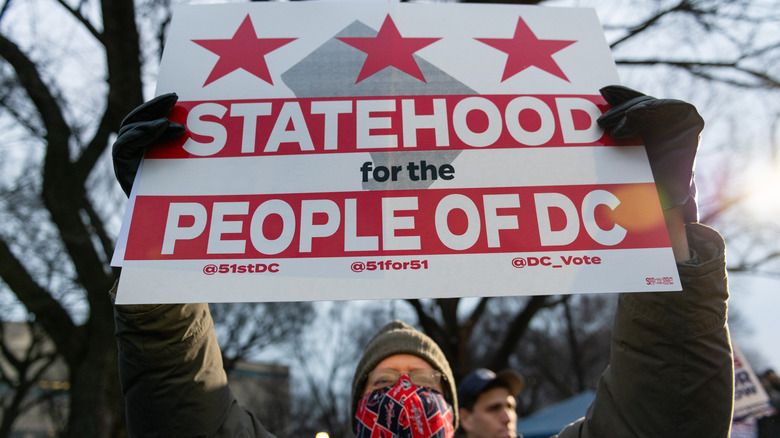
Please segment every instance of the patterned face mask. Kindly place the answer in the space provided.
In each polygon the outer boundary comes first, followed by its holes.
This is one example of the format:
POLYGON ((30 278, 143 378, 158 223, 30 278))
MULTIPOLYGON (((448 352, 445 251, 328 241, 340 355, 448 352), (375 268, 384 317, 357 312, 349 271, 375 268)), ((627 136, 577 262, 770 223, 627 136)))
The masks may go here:
POLYGON ((360 401, 356 412, 357 428, 356 438, 452 438, 454 434, 452 408, 441 393, 435 390, 416 386, 407 376, 403 375, 394 386, 375 390, 365 395, 360 401))

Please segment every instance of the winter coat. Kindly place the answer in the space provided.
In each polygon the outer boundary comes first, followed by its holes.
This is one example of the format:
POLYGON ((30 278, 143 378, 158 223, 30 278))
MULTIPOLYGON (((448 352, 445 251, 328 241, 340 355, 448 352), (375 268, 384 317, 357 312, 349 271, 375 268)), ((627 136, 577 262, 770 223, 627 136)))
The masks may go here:
MULTIPOLYGON (((563 429, 557 438, 636 437, 729 437, 733 399, 733 365, 726 318, 728 292, 726 275, 724 242, 717 232, 700 224, 690 224, 688 228, 689 244, 696 257, 691 261, 677 264, 684 292, 626 293, 620 295, 614 325, 610 364, 601 376, 595 399, 585 417, 563 429)), ((252 414, 241 407, 229 389, 207 304, 115 306, 116 331, 119 347, 120 377, 125 396, 130 437, 272 437, 252 414)))

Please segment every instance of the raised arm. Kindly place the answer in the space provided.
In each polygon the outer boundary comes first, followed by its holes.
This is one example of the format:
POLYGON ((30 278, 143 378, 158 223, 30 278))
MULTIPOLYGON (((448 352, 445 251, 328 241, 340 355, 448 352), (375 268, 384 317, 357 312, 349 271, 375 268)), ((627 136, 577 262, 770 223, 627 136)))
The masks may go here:
MULTIPOLYGON (((255 417, 239 406, 228 386, 208 304, 170 304, 166 305, 128 305, 115 307, 116 334, 119 350, 119 372, 125 400, 128 431, 130 437, 245 437, 274 438, 260 424, 255 417)), ((167 94, 147 102, 129 114, 123 122, 112 151, 116 176, 125 193, 129 194, 145 150, 159 141, 175 137, 185 132, 185 127, 168 121, 167 116, 177 101, 176 94, 167 94)), ((116 287, 110 293, 115 297, 116 287)))
POLYGON ((268 438, 272 437, 259 423, 254 416, 244 411, 238 404, 228 386, 209 310, 207 304, 172 304, 166 305, 115 306, 116 331, 119 349, 120 378, 125 397, 129 435, 133 437, 255 437, 268 438))
POLYGON ((601 377, 595 399, 584 418, 564 429, 558 437, 729 437, 733 400, 733 364, 727 324, 727 286, 724 242, 716 231, 696 223, 695 186, 693 182, 693 163, 703 122, 693 106, 684 102, 656 99, 622 87, 609 87, 601 92, 613 107, 599 121, 617 137, 641 136, 644 140, 658 189, 682 285, 683 292, 643 293, 620 294, 613 330, 610 364, 601 377))

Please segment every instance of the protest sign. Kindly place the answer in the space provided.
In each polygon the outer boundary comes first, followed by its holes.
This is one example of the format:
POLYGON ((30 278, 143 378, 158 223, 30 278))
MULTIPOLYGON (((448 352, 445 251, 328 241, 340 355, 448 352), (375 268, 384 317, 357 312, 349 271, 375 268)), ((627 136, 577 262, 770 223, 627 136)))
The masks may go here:
POLYGON ((734 397, 734 410, 733 417, 735 422, 739 422, 749 418, 760 418, 764 416, 773 414, 774 410, 769 402, 769 398, 761 383, 743 354, 736 344, 732 341, 732 346, 734 354, 734 374, 735 378, 734 397))
POLYGON ((127 239, 116 255, 124 267, 117 297, 119 303, 159 302, 357 299, 680 290, 679 280, 646 156, 639 140, 616 145, 595 122, 607 107, 597 90, 619 82, 611 55, 593 9, 461 4, 347 4, 314 2, 185 6, 176 10, 162 60, 157 93, 176 92, 180 99, 170 118, 188 126, 185 137, 149 150, 132 196, 125 228, 127 239))

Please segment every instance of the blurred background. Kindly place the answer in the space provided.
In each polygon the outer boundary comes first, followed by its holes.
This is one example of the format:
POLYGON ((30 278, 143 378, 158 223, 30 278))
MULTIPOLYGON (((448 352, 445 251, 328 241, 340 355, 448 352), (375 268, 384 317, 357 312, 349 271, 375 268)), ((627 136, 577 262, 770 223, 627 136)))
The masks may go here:
MULTIPOLYGON (((109 149, 123 116, 153 95, 156 73, 173 8, 184 0, 0 0, 0 309, 0 437, 125 437, 122 398, 118 382, 112 306, 107 293, 119 274, 109 264, 127 200, 113 177, 109 149)), ((732 297, 729 312, 732 335, 757 375, 780 365, 780 220, 780 0, 630 0, 622 1, 524 1, 515 3, 595 8, 601 19, 624 85, 658 97, 673 97, 695 103, 707 122, 696 167, 701 221, 719 230, 726 237, 732 297)), ((400 318, 425 331, 440 344, 459 378, 475 367, 514 368, 525 376, 527 385, 517 402, 520 417, 593 389, 607 362, 615 295, 527 297, 298 303, 223 304, 211 306, 227 369, 243 403, 256 408, 267 427, 281 437, 312 437, 323 430, 333 437, 351 436, 349 413, 350 380, 366 337, 390 319, 400 318)))

